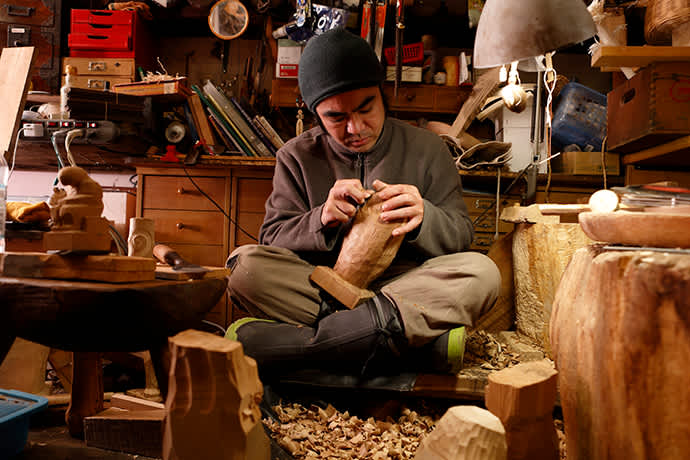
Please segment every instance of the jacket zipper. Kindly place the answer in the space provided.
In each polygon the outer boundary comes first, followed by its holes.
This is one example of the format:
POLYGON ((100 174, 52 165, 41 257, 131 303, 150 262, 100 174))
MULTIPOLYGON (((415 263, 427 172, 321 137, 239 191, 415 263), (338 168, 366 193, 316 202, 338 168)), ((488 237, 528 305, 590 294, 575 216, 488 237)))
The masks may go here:
POLYGON ((366 188, 366 185, 364 181, 365 177, 364 156, 364 154, 358 152, 355 164, 359 169, 359 179, 362 186, 366 188))

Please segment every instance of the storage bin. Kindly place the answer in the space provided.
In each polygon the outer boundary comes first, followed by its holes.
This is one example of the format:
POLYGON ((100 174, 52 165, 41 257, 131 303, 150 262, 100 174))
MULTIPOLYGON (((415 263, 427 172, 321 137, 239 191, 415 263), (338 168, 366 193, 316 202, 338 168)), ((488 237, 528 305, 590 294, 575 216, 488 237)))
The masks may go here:
POLYGON ((31 414, 44 409, 48 404, 48 399, 44 397, 18 391, 14 390, 4 390, 0 389, 0 458, 5 459, 12 458, 22 452, 28 438, 29 422, 29 417, 31 414))
POLYGON ((569 82, 562 90, 558 98, 552 122, 552 144, 558 148, 573 144, 577 145, 584 151, 589 144, 595 150, 601 150, 603 140, 606 136, 607 120, 607 101, 606 96, 576 82, 569 82))

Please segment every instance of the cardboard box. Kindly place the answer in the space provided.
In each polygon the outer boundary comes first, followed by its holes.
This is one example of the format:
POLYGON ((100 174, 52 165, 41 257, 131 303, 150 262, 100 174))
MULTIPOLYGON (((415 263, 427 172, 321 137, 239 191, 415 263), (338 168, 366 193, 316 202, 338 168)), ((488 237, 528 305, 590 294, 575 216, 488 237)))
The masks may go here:
POLYGON ((278 47, 276 67, 276 78, 297 78, 300 58, 303 47, 300 43, 287 39, 278 39, 278 47))
POLYGON ((612 151, 623 153, 635 152, 685 136, 690 132, 690 62, 657 62, 649 65, 638 72, 634 77, 613 89, 607 96, 607 125, 608 131, 607 148, 612 151))
MULTIPOLYGON (((402 66, 401 82, 422 82, 422 67, 416 66, 402 66)), ((395 66, 386 66, 386 81, 395 81, 395 66)))
MULTIPOLYGON (((601 152, 572 151, 574 152, 565 152, 552 160, 552 168, 555 173, 562 173, 574 175, 598 175, 602 174, 601 152)), ((608 175, 620 175, 620 155, 613 153, 605 152, 606 171, 608 175)))

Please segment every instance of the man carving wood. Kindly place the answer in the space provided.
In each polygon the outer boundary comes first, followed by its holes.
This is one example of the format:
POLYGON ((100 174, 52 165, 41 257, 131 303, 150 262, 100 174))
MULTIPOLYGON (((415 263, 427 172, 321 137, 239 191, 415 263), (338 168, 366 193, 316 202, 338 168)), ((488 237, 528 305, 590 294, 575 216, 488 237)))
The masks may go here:
POLYGON ((463 199, 460 179, 444 141, 434 134, 387 116, 381 88, 385 74, 373 50, 363 39, 342 29, 334 29, 310 39, 303 52, 299 68, 299 87, 305 102, 320 124, 288 142, 278 153, 272 192, 266 204, 267 213, 260 232, 260 245, 244 245, 232 253, 226 264, 233 269, 228 288, 232 302, 259 318, 242 319, 230 326, 227 337, 241 341, 247 354, 257 360, 260 370, 287 368, 331 368, 363 373, 382 373, 386 367, 399 371, 409 354, 433 354, 419 361, 443 364, 432 370, 455 371, 462 359, 465 325, 470 325, 494 304, 500 285, 500 275, 493 261, 481 254, 467 251, 474 233, 463 199), (393 225, 390 235, 401 242, 389 265, 377 276, 370 277, 365 273, 373 267, 355 267, 353 272, 375 295, 352 309, 340 310, 309 278, 316 265, 335 267, 339 257, 352 257, 360 249, 348 248, 343 240, 358 211, 374 193, 380 202, 379 223, 393 225))

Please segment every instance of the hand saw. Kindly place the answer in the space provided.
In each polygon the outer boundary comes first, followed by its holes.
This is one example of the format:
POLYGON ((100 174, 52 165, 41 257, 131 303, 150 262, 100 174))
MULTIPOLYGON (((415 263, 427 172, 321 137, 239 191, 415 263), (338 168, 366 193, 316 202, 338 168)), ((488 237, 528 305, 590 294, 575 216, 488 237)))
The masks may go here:
POLYGON ((383 41, 385 29, 385 24, 387 5, 387 0, 381 0, 376 3, 376 16, 375 39, 374 50, 380 62, 382 56, 383 46, 383 41))

